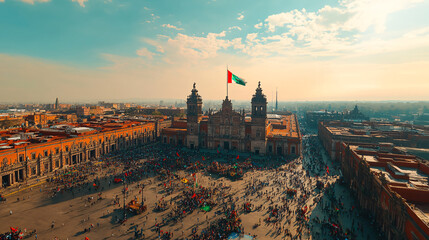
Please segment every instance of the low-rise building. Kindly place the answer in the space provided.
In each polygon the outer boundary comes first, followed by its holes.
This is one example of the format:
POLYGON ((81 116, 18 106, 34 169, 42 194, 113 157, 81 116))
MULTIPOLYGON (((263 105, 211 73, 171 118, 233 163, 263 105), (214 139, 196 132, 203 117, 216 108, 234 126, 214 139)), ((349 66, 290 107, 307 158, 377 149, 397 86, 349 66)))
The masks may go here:
POLYGON ((341 163, 341 168, 344 179, 354 193, 361 207, 374 215, 377 224, 386 235, 386 239, 429 239, 429 186, 428 182, 429 174, 429 161, 421 159, 413 155, 406 154, 399 149, 394 147, 392 143, 372 144, 351 144, 341 143, 340 159, 341 163))
POLYGON ((387 142, 395 144, 397 146, 423 148, 429 148, 429 129, 421 128, 412 125, 399 123, 373 122, 355 122, 333 121, 323 121, 319 123, 318 131, 318 135, 325 149, 332 159, 339 160, 339 151, 341 142, 352 143, 385 143, 387 142))
POLYGON ((46 128, 38 129, 23 129, 21 128, 0 132, 0 186, 7 187, 25 179, 43 175, 61 168, 99 157, 104 154, 133 147, 156 140, 155 123, 151 122, 125 121, 110 121, 105 121, 55 125, 46 128))

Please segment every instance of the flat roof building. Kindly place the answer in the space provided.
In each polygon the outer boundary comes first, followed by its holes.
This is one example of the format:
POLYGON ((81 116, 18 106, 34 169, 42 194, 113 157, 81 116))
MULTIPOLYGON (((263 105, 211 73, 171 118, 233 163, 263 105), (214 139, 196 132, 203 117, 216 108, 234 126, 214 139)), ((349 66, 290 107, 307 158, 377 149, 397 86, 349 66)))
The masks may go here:
POLYGON ((344 178, 356 195, 361 206, 365 209, 374 214, 376 222, 387 235, 387 239, 404 239, 404 235, 407 239, 429 239, 429 161, 420 158, 414 155, 407 154, 400 149, 389 143, 375 144, 348 144, 343 142, 341 145, 341 167, 344 178))
POLYGON ((146 121, 148 122, 137 121, 105 119, 101 121, 91 121, 84 123, 77 123, 54 125, 41 129, 31 128, 18 128, 5 131, 0 131, 0 187, 6 187, 12 185, 18 182, 23 181, 29 177, 37 176, 85 161, 97 158, 102 155, 107 153, 130 148, 149 142, 156 141, 156 132, 155 122, 146 121))

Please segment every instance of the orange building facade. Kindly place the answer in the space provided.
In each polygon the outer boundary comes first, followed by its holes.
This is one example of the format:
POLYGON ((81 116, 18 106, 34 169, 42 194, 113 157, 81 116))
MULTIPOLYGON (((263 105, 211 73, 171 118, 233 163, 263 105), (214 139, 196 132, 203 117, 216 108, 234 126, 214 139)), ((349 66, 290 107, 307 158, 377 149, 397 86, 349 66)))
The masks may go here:
POLYGON ((51 126, 50 128, 35 130, 17 129, 0 132, 1 139, 0 144, 0 186, 6 187, 33 177, 44 175, 59 169, 86 161, 96 159, 105 154, 119 150, 123 150, 154 141, 156 141, 155 122, 143 122, 125 121, 121 122, 86 123, 84 124, 63 125, 51 126))
POLYGON ((429 162, 425 160, 420 159, 413 155, 405 154, 391 144, 351 144, 341 143, 340 159, 342 172, 345 180, 350 186, 362 208, 373 214, 377 224, 381 230, 385 233, 387 239, 429 239, 429 186, 428 182, 429 172, 429 162))

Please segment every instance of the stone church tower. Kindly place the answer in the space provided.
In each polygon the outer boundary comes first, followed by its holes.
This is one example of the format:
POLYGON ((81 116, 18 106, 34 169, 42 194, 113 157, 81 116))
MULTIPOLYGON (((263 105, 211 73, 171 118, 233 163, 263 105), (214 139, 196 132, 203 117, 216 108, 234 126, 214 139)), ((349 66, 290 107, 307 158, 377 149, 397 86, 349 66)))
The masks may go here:
POLYGON ((202 116, 202 99, 200 95, 198 94, 198 90, 196 89, 196 85, 194 82, 193 87, 193 88, 190 95, 188 96, 187 101, 187 144, 186 142, 187 147, 192 149, 194 148, 198 148, 199 146, 199 124, 201 120, 202 116))
POLYGON ((251 152, 258 154, 265 154, 266 150, 266 130, 267 108, 267 100, 266 96, 262 92, 260 85, 260 81, 251 101, 252 112, 251 115, 251 152))

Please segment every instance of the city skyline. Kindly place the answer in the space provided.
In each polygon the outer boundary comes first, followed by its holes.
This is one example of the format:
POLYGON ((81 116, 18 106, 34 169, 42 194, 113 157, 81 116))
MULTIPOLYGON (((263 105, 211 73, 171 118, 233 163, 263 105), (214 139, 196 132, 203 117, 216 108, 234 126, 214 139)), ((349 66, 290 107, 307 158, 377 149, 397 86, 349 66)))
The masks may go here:
POLYGON ((98 101, 116 99, 184 99, 194 81, 204 99, 219 100, 226 96, 226 67, 249 83, 245 87, 233 84, 229 88, 230 98, 240 101, 250 99, 260 80, 268 100, 278 87, 280 101, 339 101, 428 100, 429 78, 429 20, 425 16, 429 8, 428 1, 409 0, 383 1, 327 1, 315 3, 311 1, 271 1, 267 3, 255 1, 247 5, 245 1, 154 1, 115 1, 75 0, 71 1, 27 0, 20 1, 0 0, 0 28, 5 34, 0 40, 0 81, 2 88, 0 102, 53 102, 57 96, 63 102, 98 101))

